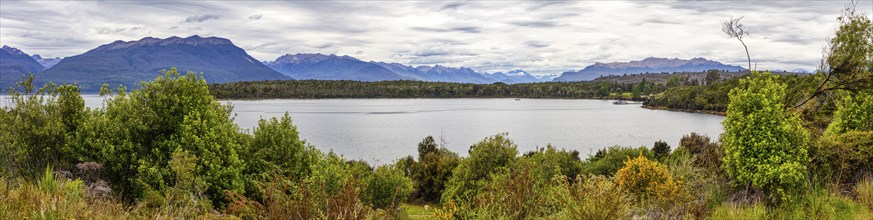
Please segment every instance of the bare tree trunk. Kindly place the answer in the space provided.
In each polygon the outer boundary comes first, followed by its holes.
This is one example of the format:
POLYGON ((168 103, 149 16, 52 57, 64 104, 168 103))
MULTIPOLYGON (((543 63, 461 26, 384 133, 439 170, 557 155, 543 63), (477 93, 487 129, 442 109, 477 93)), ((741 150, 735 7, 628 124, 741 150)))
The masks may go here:
POLYGON ((742 39, 738 37, 738 39, 744 47, 745 51, 747 55, 748 64, 750 73, 751 73, 752 69, 750 55, 748 49, 748 48, 742 39))

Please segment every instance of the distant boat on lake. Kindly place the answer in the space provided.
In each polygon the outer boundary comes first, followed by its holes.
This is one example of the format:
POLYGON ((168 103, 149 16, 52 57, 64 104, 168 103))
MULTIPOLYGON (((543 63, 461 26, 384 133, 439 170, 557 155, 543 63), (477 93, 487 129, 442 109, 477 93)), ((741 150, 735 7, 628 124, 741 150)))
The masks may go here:
POLYGON ((615 105, 622 105, 637 104, 641 104, 641 102, 629 102, 625 100, 620 99, 612 103, 615 105))

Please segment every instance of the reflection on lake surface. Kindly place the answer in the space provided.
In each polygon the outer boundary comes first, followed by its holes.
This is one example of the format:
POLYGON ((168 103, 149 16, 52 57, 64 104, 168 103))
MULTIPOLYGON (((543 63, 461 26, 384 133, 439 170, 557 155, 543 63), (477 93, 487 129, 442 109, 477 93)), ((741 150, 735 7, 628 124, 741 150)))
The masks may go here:
MULTIPOLYGON (((583 155, 592 154, 598 149, 613 145, 634 146, 651 146, 655 141, 664 140, 675 149, 681 137, 692 132, 697 132, 716 138, 722 131, 721 121, 724 117, 715 115, 643 109, 638 105, 613 105, 611 101, 599 100, 529 99, 513 99, 323 99, 319 100, 233 100, 228 102, 234 105, 235 120, 242 128, 251 129, 261 117, 279 117, 288 111, 302 138, 322 150, 332 150, 350 159, 363 159, 371 163, 384 164, 407 155, 416 155, 417 143, 427 136, 432 134, 438 141, 440 135, 447 142, 446 147, 465 156, 470 145, 497 133, 507 132, 519 147, 519 152, 523 153, 550 144, 559 148, 579 150, 583 155)), ((96 108, 101 107, 101 97, 84 95, 87 107, 96 108)))

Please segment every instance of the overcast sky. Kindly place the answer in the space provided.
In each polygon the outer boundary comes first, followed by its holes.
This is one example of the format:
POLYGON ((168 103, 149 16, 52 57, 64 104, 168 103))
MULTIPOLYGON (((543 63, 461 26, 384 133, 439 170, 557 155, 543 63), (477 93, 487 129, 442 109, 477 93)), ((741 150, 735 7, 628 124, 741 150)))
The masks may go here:
MULTIPOLYGON (((118 1, 5 1, 0 1, 0 43, 16 47, 27 53, 53 57, 73 56, 116 40, 137 40, 148 36, 160 38, 195 35, 227 38, 259 60, 272 60, 286 53, 316 53, 348 55, 361 59, 419 65, 463 66, 489 72, 523 69, 535 74, 555 74, 569 70, 577 70, 593 63, 636 60, 652 57, 689 58, 702 57, 745 67, 746 57, 741 45, 721 32, 720 22, 733 17, 746 16, 743 20, 751 33, 746 40, 753 60, 759 69, 815 69, 819 63, 822 48, 837 26, 836 19, 848 1, 730 1, 672 2, 574 1, 570 2, 492 1, 457 2, 439 1, 309 1, 299 2, 271 1, 262 2, 246 1, 162 1, 140 2, 118 1)), ((863 0, 857 8, 869 16, 873 8, 873 0, 863 0)))

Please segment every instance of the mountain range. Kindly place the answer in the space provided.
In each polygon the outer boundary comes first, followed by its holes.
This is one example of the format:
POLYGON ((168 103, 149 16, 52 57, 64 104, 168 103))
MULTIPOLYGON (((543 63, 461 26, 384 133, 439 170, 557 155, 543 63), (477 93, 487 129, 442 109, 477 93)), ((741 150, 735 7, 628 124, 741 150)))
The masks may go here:
POLYGON ((694 58, 689 60, 674 58, 660 58, 650 57, 642 60, 626 62, 596 63, 578 71, 569 71, 562 74, 553 80, 558 81, 587 81, 595 79, 601 76, 613 75, 666 72, 668 73, 683 72, 701 72, 712 69, 726 71, 740 71, 745 69, 739 66, 723 64, 719 62, 705 59, 706 58, 694 58))
POLYGON ((484 84, 499 82, 511 84, 553 81, 585 81, 608 75, 632 74, 650 72, 698 72, 714 69, 728 71, 745 70, 739 66, 728 65, 702 58, 685 59, 652 57, 637 61, 604 63, 599 62, 577 71, 570 71, 555 75, 533 75, 523 70, 489 73, 476 71, 467 67, 449 67, 441 65, 417 66, 375 61, 365 61, 349 56, 298 53, 283 55, 272 61, 259 62, 227 39, 215 37, 202 37, 195 35, 186 38, 174 37, 163 39, 148 37, 133 41, 117 41, 103 45, 79 55, 63 58, 44 58, 38 54, 31 56, 15 48, 4 46, 0 50, 0 86, 7 89, 29 72, 36 74, 36 83, 76 83, 86 92, 96 92, 104 82, 114 87, 120 84, 130 88, 137 86, 140 81, 152 80, 163 70, 175 67, 181 72, 190 71, 201 73, 209 83, 218 83, 246 81, 301 79, 370 81, 407 80, 451 82, 484 84))
POLYGON ((263 62, 268 66, 279 72, 297 79, 340 80, 373 81, 400 80, 434 81, 445 82, 474 83, 478 84, 499 82, 510 83, 519 83, 540 82, 541 80, 522 70, 516 70, 505 74, 500 72, 491 74, 487 73, 481 73, 466 67, 448 67, 440 65, 430 66, 410 66, 397 63, 393 63, 370 61, 363 61, 353 57, 347 56, 316 54, 286 54, 273 61, 263 62))
POLYGON ((20 81, 25 74, 30 73, 37 73, 44 70, 46 68, 25 53, 15 48, 3 45, 5 46, 0 47, 0 85, 3 91, 7 88, 14 86, 15 82, 20 81))
POLYGON ((175 67, 181 72, 191 71, 203 74, 208 83, 220 83, 242 81, 273 80, 292 79, 273 70, 249 55, 242 49, 236 46, 229 40, 223 38, 211 37, 203 38, 195 35, 187 38, 173 37, 162 39, 148 37, 137 41, 116 41, 109 44, 102 45, 83 54, 65 58, 50 68, 37 74, 37 82, 76 83, 85 91, 93 91, 98 89, 104 82, 113 87, 120 84, 130 88, 135 87, 141 81, 153 80, 161 71, 175 67))

